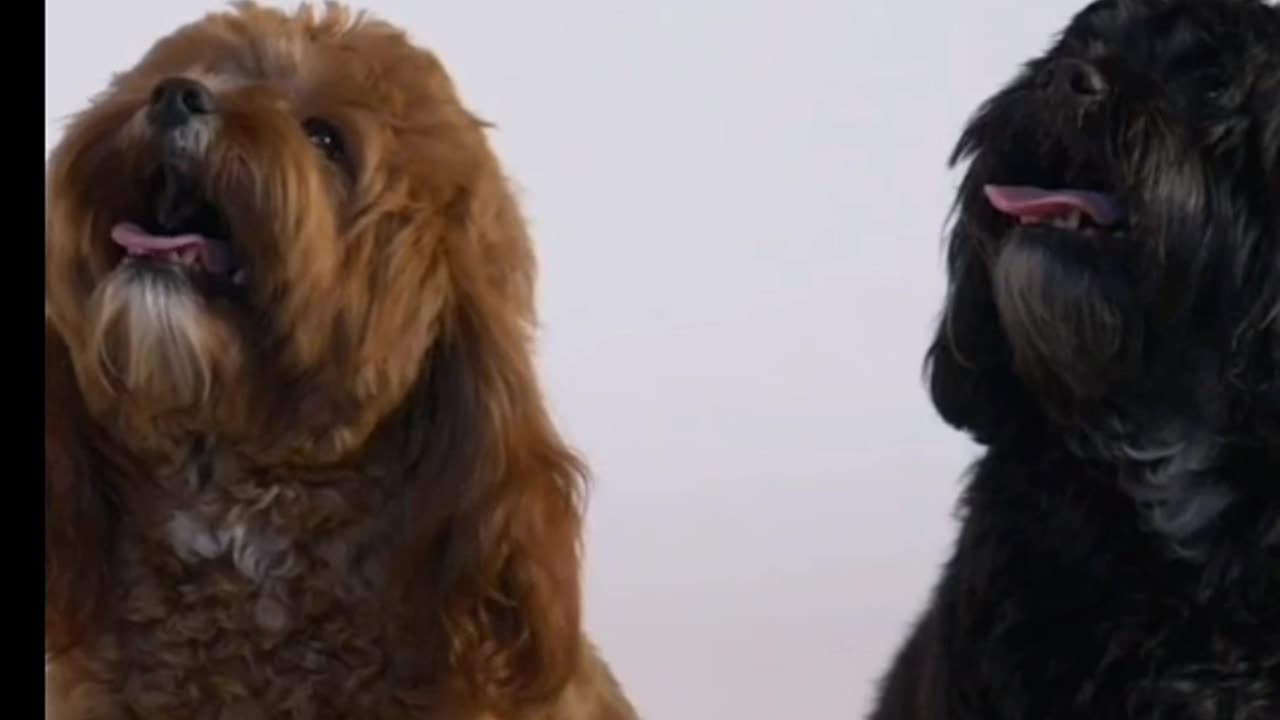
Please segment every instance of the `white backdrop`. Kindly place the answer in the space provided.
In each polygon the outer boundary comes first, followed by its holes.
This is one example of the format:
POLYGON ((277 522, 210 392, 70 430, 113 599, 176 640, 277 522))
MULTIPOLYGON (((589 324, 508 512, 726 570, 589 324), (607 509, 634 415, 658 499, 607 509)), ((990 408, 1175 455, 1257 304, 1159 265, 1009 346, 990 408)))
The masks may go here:
MULTIPOLYGON (((542 257, 542 368, 555 412, 597 477, 588 519, 588 624, 646 717, 661 720, 860 718, 899 638, 922 602, 953 535, 951 512, 960 476, 974 449, 934 417, 921 383, 921 360, 942 295, 941 230, 955 180, 943 163, 965 117, 1079 7, 1069 0, 977 0, 925 3, 894 0, 366 0, 366 6, 441 54, 472 109, 499 125, 493 139, 521 190, 542 257)), ((62 120, 163 33, 221 4, 204 0, 46 0, 46 145, 56 142, 62 120)))

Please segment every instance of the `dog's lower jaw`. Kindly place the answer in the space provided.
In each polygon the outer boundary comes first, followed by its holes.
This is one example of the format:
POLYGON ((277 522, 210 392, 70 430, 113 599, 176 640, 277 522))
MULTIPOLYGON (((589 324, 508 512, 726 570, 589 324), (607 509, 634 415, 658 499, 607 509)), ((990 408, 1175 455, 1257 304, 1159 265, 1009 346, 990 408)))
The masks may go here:
POLYGON ((252 354, 253 340, 240 335, 247 328, 217 300, 205 296, 179 267, 125 265, 105 278, 88 302, 88 346, 78 349, 77 379, 91 415, 129 448, 165 465, 186 461, 188 450, 206 436, 216 436, 264 465, 313 465, 340 462, 359 450, 376 428, 378 421, 403 394, 401 387, 383 387, 387 400, 352 402, 340 379, 323 376, 304 386, 287 385, 276 376, 259 376, 259 358, 252 354), (281 406, 296 412, 285 423, 275 414, 281 406))
MULTIPOLYGON (((1235 499, 1234 489, 1216 479, 1221 444, 1212 433, 1218 422, 1212 402, 1180 399, 1159 410, 1165 419, 1155 425, 1135 411, 1127 394, 1146 389, 1152 381, 1143 362, 1145 324, 1131 290, 1101 266, 1060 254, 1046 244, 1015 234, 997 257, 993 274, 996 304, 1017 372, 1077 455, 1115 467, 1120 475, 1119 489, 1133 498, 1141 522, 1175 556, 1191 560, 1203 554, 1201 545, 1214 535, 1214 525, 1235 499)), ((1195 388, 1183 387, 1178 392, 1189 394, 1195 388)))
POLYGON ((205 306, 205 302, 178 269, 121 267, 101 284, 89 302, 91 327, 90 354, 95 363, 91 374, 106 395, 128 394, 131 406, 145 404, 162 411, 197 407, 207 401, 217 377, 230 371, 239 363, 238 344, 231 328, 205 306))
POLYGON ((1101 399, 1118 380, 1134 374, 1141 344, 1141 323, 1135 315, 1130 290, 1106 275, 1106 269, 1062 255, 1043 243, 1014 235, 997 255, 992 272, 996 307, 1018 373, 1041 394, 1049 398, 1058 397, 1065 401, 1087 403, 1101 399))

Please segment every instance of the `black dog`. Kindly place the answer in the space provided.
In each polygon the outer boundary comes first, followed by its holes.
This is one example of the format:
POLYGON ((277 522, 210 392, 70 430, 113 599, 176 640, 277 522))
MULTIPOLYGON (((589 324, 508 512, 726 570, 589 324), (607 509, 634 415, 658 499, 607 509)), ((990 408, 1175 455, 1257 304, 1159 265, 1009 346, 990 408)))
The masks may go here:
POLYGON ((959 194, 948 251, 949 299, 928 359, 932 399, 942 417, 987 447, 965 490, 960 537, 929 605, 885 679, 873 720, 1280 720, 1280 190, 1280 8, 1254 0, 1102 0, 1079 12, 1047 54, 1032 61, 970 120, 951 161, 970 161, 959 194))

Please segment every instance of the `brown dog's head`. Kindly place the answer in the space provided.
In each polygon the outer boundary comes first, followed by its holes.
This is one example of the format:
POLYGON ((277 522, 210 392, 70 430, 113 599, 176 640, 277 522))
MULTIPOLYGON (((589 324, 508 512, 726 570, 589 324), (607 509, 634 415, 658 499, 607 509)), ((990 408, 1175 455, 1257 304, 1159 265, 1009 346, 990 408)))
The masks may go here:
MULTIPOLYGON (((403 497, 425 508, 401 563, 422 587, 402 596, 436 603, 452 638, 454 661, 489 666, 488 680, 534 690, 566 672, 578 643, 576 552, 579 466, 551 427, 538 392, 531 354, 534 264, 529 238, 479 121, 462 106, 443 67, 392 26, 329 7, 295 14, 240 3, 164 37, 72 122, 48 166, 47 307, 52 368, 64 365, 86 413, 130 455, 169 459, 210 440, 259 465, 305 467, 353 462, 390 434, 407 478, 403 497)), ((108 561, 110 521, 86 516, 108 512, 92 493, 110 495, 102 480, 80 477, 94 465, 64 455, 48 467, 51 643, 66 645, 85 630, 96 592, 86 585, 108 561)), ((69 419, 54 420, 49 443, 72 445, 69 419)))
POLYGON ((168 442, 197 431, 308 461, 328 460, 352 449, 401 400, 422 372, 433 343, 469 321, 523 324, 531 319, 533 256, 479 121, 462 107, 442 66, 389 25, 352 17, 338 8, 294 15, 242 4, 235 13, 210 16, 159 41, 136 67, 120 75, 69 128, 49 167, 48 308, 53 323, 70 348, 83 390, 94 409, 126 417, 132 443, 168 442))

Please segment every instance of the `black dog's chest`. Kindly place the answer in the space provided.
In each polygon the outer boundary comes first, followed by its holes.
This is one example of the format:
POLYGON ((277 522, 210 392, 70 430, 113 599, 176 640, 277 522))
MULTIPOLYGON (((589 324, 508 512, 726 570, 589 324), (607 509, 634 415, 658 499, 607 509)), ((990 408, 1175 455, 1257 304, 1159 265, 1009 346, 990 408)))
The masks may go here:
MULTIPOLYGON (((1156 720, 1280 720, 1280 629, 1272 621, 1248 625, 1226 621, 1220 610, 1189 613, 1178 618, 1166 617, 1153 624, 1149 616, 1145 622, 1117 623, 1109 633, 1100 633, 1094 637, 1112 639, 1109 643, 1104 639, 1096 663, 1084 662, 1076 668, 1084 672, 1084 681, 1076 689, 1075 717, 1156 720), (1147 632, 1136 629, 1141 624, 1147 632)), ((1053 651, 1046 647, 1040 651, 1051 657, 1053 651)))
POLYGON ((1273 720, 1280 717, 1280 680, 1276 676, 1276 657, 1266 658, 1258 654, 1221 652, 1207 655, 1201 663, 1189 659, 1172 662, 1164 667, 1154 667, 1154 677, 1148 681, 1139 680, 1133 690, 1131 713, 1133 717, 1155 720, 1273 720))

